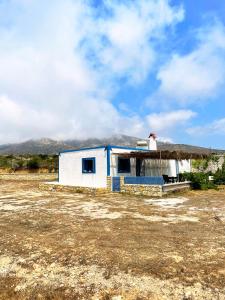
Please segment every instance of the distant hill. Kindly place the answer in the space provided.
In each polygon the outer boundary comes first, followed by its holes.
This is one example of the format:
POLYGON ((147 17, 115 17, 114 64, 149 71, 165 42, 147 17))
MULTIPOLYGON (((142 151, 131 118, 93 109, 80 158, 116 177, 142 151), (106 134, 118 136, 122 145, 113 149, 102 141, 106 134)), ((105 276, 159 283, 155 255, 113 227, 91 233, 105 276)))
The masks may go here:
POLYGON ((33 140, 29 140, 25 142, 20 143, 10 144, 0 145, 0 154, 53 154, 57 153, 62 150, 67 149, 71 149, 71 147, 67 145, 60 141, 60 142, 54 140, 43 138, 45 139, 33 140))
POLYGON ((158 143, 158 148, 161 150, 178 151, 180 151, 192 153, 197 153, 204 154, 202 153, 208 154, 212 153, 217 154, 225 154, 225 150, 221 150, 217 149, 208 148, 196 146, 184 144, 176 144, 162 143, 158 143))
MULTIPOLYGON (((56 154, 60 152, 60 151, 88 147, 93 147, 101 145, 108 145, 106 144, 125 146, 130 146, 135 147, 137 142, 140 138, 133 137, 124 135, 115 135, 108 138, 92 138, 83 140, 75 139, 68 140, 62 141, 56 141, 51 139, 45 138, 40 139, 36 140, 29 140, 25 142, 19 143, 0 145, 0 154, 4 155, 15 154, 56 154)), ((211 152, 216 153, 225 153, 225 150, 220 150, 194 146, 182 144, 172 144, 168 143, 158 142, 158 148, 162 150, 166 150, 173 151, 178 150, 188 152, 207 153, 211 152)))

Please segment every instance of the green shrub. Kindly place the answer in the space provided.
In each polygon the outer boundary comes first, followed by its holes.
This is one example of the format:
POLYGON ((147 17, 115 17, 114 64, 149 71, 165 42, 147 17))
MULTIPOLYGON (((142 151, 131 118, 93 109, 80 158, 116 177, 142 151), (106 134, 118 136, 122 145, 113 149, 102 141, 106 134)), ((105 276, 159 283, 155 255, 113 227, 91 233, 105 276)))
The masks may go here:
POLYGON ((44 168, 49 170, 49 172, 56 171, 57 173, 58 167, 58 156, 56 155, 49 155, 41 154, 35 155, 28 154, 24 155, 0 155, 0 168, 5 169, 10 169, 14 171, 20 170, 22 169, 26 170, 27 169, 33 169, 44 168))
POLYGON ((209 181, 209 173, 197 172, 199 173, 186 173, 180 174, 180 178, 181 178, 183 182, 184 180, 191 181, 191 185, 193 189, 205 190, 210 189, 216 189, 216 185, 211 181, 209 181))
POLYGON ((32 158, 34 159, 29 160, 27 164, 27 168, 30 169, 38 169, 39 167, 39 163, 37 159, 36 158, 32 158))
POLYGON ((214 176, 214 182, 219 185, 224 184, 225 184, 225 160, 224 162, 221 169, 217 169, 216 173, 212 176, 214 176))

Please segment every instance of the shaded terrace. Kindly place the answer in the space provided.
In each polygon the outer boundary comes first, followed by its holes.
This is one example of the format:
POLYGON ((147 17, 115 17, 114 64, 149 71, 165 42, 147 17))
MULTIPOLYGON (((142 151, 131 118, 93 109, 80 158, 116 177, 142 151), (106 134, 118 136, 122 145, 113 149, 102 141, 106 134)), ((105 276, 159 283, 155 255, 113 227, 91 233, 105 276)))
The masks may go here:
POLYGON ((124 183, 131 185, 161 185, 165 191, 176 190, 181 188, 184 186, 190 185, 190 182, 182 182, 179 175, 179 171, 178 162, 186 160, 198 160, 205 159, 213 153, 199 153, 191 152, 160 150, 154 151, 133 151, 129 153, 126 152, 122 153, 113 153, 121 158, 131 158, 136 160, 136 176, 124 178, 124 183), (176 176, 169 176, 169 174, 166 174, 165 167, 171 160, 175 161, 176 167, 176 176), (146 164, 150 170, 153 165, 154 161, 154 166, 157 170, 157 175, 149 176, 148 175, 149 170, 146 170, 146 164), (144 163, 148 160, 148 164, 144 163))

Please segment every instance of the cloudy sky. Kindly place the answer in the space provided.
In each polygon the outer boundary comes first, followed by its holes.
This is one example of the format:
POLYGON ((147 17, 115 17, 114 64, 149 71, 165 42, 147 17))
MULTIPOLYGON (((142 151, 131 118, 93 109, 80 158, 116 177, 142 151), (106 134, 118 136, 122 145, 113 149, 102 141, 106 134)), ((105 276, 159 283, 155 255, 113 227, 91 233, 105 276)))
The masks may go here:
POLYGON ((181 143, 186 143, 214 147, 225 148, 225 1, 215 0, 90 0, 0 0, 0 143, 17 142, 32 138, 50 137, 55 139, 100 137, 116 134, 127 134, 133 136, 146 137, 153 130, 161 139, 181 143))

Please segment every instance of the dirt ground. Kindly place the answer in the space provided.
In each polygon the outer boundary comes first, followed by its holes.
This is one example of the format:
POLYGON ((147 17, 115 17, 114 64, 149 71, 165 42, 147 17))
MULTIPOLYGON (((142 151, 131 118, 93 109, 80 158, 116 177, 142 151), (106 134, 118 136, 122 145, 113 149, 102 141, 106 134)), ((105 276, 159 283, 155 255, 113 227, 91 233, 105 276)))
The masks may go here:
POLYGON ((197 192, 191 192, 157 200, 118 194, 96 196, 92 195, 40 190, 38 181, 26 181, 0 180, 0 299, 93 299, 109 300, 172 299, 176 300, 205 299, 225 299, 225 190, 197 192))

